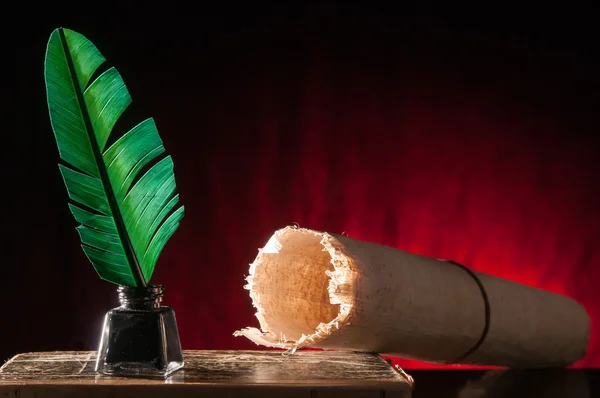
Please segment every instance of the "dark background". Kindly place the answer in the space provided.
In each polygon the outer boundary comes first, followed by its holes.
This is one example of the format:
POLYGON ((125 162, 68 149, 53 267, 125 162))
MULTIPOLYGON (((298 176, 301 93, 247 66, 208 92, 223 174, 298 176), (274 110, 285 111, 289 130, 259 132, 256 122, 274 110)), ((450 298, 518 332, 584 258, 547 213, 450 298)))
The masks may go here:
MULTIPOLYGON (((62 25, 86 35, 121 73, 135 102, 129 116, 154 117, 168 152, 172 155, 185 218, 160 257, 152 282, 165 284, 165 303, 176 310, 183 349, 256 349, 254 344, 231 335, 236 329, 258 325, 248 293, 243 287, 249 264, 275 229, 296 223, 303 227, 339 233, 434 257, 452 259, 480 271, 571 296, 585 306, 593 321, 587 356, 576 366, 600 367, 600 339, 597 324, 600 319, 600 241, 598 104, 597 13, 594 8, 443 9, 397 10, 374 6, 284 6, 243 9, 226 3, 219 9, 144 9, 136 12, 100 6, 92 11, 40 10, 36 20, 26 20, 4 43, 15 48, 12 103, 14 128, 2 132, 5 139, 2 256, 0 284, 4 303, 0 330, 0 361, 22 351, 96 349, 103 313, 117 305, 115 286, 99 279, 81 250, 58 169, 59 160, 45 102, 43 64, 46 42, 52 30, 62 25)), ((429 367, 419 361, 393 360, 409 369, 429 367)))

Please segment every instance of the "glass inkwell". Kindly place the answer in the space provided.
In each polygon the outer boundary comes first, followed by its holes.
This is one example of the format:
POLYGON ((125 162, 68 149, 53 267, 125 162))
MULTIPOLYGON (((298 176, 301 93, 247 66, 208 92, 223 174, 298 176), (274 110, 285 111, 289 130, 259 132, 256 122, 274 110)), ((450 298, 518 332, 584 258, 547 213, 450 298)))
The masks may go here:
POLYGON ((163 285, 149 285, 145 287, 137 287, 119 286, 117 290, 119 298, 120 306, 107 312, 104 321, 95 369, 98 372, 112 376, 147 377, 166 377, 184 366, 182 351, 174 311, 169 307, 160 305, 163 294, 163 285))

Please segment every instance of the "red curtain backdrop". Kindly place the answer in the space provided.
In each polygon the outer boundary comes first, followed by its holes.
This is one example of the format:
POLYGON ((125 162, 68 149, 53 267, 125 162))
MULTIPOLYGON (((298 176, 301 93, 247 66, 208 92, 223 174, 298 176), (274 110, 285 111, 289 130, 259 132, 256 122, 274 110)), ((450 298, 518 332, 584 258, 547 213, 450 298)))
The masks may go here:
MULTIPOLYGON (((239 25, 208 29, 201 24, 185 27, 173 23, 167 28, 130 27, 122 20, 105 26, 82 18, 64 25, 87 35, 122 74, 136 105, 126 116, 133 122, 153 115, 168 151, 174 158, 177 183, 187 216, 159 259, 153 282, 165 284, 165 303, 175 309, 184 349, 258 349, 254 344, 231 335, 238 328, 258 325, 248 293, 243 287, 250 262, 275 230, 290 224, 346 235, 437 258, 452 259, 479 271, 570 296, 584 305, 593 321, 587 356, 576 366, 600 367, 600 340, 597 325, 600 315, 600 245, 597 123, 592 114, 597 76, 580 60, 585 51, 524 40, 503 40, 491 34, 459 33, 450 29, 405 27, 357 17, 345 25, 321 22, 286 25, 286 21, 239 25)), ((95 349, 104 312, 116 305, 115 287, 98 279, 81 250, 57 167, 58 158, 44 103, 42 72, 45 43, 55 24, 51 21, 32 34, 31 45, 19 48, 17 78, 32 94, 22 97, 16 117, 21 133, 10 139, 28 151, 28 161, 8 180, 17 190, 8 203, 19 210, 6 215, 14 238, 7 248, 12 267, 3 265, 3 286, 10 328, 2 327, 2 355, 41 349, 95 349), (41 187, 26 183, 36 177, 41 187)), ((437 366, 395 358, 404 368, 428 368, 437 366)))

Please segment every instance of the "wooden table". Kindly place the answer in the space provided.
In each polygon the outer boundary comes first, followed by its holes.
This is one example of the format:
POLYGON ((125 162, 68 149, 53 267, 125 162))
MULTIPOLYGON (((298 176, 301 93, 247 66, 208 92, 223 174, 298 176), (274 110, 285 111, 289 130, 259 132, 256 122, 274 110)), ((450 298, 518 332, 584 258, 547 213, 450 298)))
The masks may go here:
POLYGON ((209 397, 283 397, 287 398, 302 397, 387 397, 410 398, 412 379, 400 370, 394 369, 377 354, 328 351, 301 351, 289 356, 284 356, 282 351, 184 351, 185 368, 164 379, 121 378, 99 375, 93 371, 96 352, 41 352, 18 354, 0 368, 0 397, 23 398, 36 397, 80 397, 99 398, 142 397, 146 398, 209 397))

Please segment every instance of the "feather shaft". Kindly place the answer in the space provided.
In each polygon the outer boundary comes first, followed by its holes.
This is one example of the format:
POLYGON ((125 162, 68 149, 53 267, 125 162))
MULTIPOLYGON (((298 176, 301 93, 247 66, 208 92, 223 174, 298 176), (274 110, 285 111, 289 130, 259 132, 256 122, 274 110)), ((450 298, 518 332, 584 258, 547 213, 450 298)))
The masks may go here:
POLYGON ((136 286, 146 287, 147 283, 144 276, 127 230, 111 184, 98 142, 96 138, 83 96, 83 90, 77 77, 68 45, 63 29, 60 27, 59 32, 62 44, 65 50, 65 55, 74 86, 77 97, 90 141, 94 157, 96 161, 102 184, 106 194, 111 213, 115 223, 118 235, 124 245, 125 256, 131 268, 132 273, 136 286))

